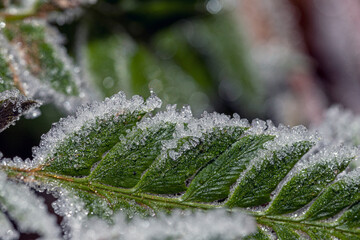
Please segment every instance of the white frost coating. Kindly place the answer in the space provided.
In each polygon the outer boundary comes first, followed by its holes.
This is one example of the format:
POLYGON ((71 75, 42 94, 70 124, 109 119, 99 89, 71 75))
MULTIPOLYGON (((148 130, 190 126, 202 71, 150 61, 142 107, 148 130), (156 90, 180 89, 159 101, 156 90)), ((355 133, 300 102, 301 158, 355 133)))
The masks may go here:
POLYGON ((20 52, 13 47, 6 39, 0 31, 0 52, 12 68, 12 72, 17 76, 18 80, 21 84, 22 89, 24 94, 29 98, 33 98, 37 92, 38 87, 42 84, 40 81, 30 74, 30 73, 26 68, 26 63, 24 59, 20 56, 20 52))
POLYGON ((26 185, 21 185, 8 181, 5 175, 0 172, 0 203, 2 207, 16 223, 20 231, 25 232, 34 232, 38 233, 43 237, 40 239, 60 239, 60 231, 56 224, 55 218, 47 212, 47 208, 43 201, 32 193, 26 185))
POLYGON ((51 204, 56 214, 64 217, 62 225, 64 229, 65 235, 70 235, 72 230, 72 229, 76 229, 80 227, 83 219, 87 217, 88 211, 84 207, 84 203, 76 196, 75 196, 65 189, 59 189, 55 192, 59 199, 51 204), (70 222, 71 219, 71 224, 70 222))
POLYGON ((265 159, 271 159, 273 152, 281 150, 284 146, 290 146, 297 142, 308 141, 316 144, 319 142, 319 138, 317 134, 309 132, 304 126, 287 127, 287 126, 281 124, 276 128, 270 120, 265 122, 257 119, 253 121, 251 127, 245 134, 248 135, 257 135, 262 134, 274 136, 274 140, 266 142, 264 145, 264 149, 260 150, 256 158, 251 161, 251 165, 247 168, 250 169, 254 166, 260 168, 261 166, 261 162, 265 159))
MULTIPOLYGON (((12 226, 12 225, 7 218, 1 211, 0 214, 0 239, 5 240, 10 240, 17 239, 19 238, 19 234, 12 226)), ((1 209, 1 203, 0 205, 0 211, 1 209)))
POLYGON ((12 167, 21 169, 28 170, 36 168, 38 165, 38 163, 36 163, 33 161, 29 159, 26 159, 24 160, 19 157, 15 157, 11 159, 9 158, 2 158, 0 162, 0 166, 12 167))
POLYGON ((230 214, 224 209, 219 209, 207 212, 199 211, 192 213, 188 211, 175 211, 170 215, 166 215, 162 214, 156 217, 144 219, 136 217, 129 222, 124 216, 119 214, 114 217, 114 225, 108 225, 105 221, 98 219, 91 219, 82 223, 81 226, 74 230, 72 234, 72 239, 87 239, 91 240, 100 239, 146 240, 157 239, 166 239, 170 237, 173 239, 182 239, 203 240, 220 238, 225 240, 228 239, 237 239, 252 233, 256 232, 256 225, 254 219, 239 212, 234 211, 230 214))
MULTIPOLYGON (((326 145, 333 144, 335 145, 342 144, 349 146, 360 146, 360 115, 355 115, 350 111, 343 108, 339 106, 334 106, 329 109, 325 114, 324 119, 320 126, 316 127, 313 127, 312 131, 319 131, 323 139, 322 140, 326 145)), ((353 166, 360 166, 360 162, 357 158, 356 160, 352 162, 353 166)))
MULTIPOLYGON (((201 119, 193 118, 191 111, 189 107, 184 107, 180 114, 184 115, 186 120, 186 126, 183 124, 178 124, 174 133, 174 139, 167 141, 163 144, 163 151, 161 155, 165 158, 167 154, 171 159, 175 160, 185 151, 197 146, 202 138, 204 138, 206 134, 213 132, 215 128, 222 129, 228 127, 235 127, 248 128, 249 126, 247 119, 240 119, 239 115, 235 114, 232 118, 229 116, 222 114, 215 113, 211 113, 203 112, 201 119), (185 144, 180 149, 174 150, 177 146, 178 140, 185 137, 194 137, 189 142, 185 144)), ((176 106, 172 106, 174 112, 176 106)))
POLYGON ((28 98, 23 95, 16 89, 12 90, 7 90, 3 92, 0 93, 0 101, 7 100, 8 100, 12 103, 17 105, 16 106, 17 108, 21 108, 21 103, 25 102, 25 101, 29 100, 28 98))
POLYGON ((138 128, 142 129, 143 130, 147 129, 147 128, 156 126, 162 123, 166 123, 166 122, 179 124, 188 123, 193 119, 192 116, 191 110, 189 108, 185 108, 181 111, 177 111, 176 109, 176 105, 170 105, 166 106, 166 111, 163 111, 158 113, 153 117, 146 118, 137 124, 138 128))
POLYGON ((343 143, 352 146, 356 146, 360 145, 360 115, 355 115, 350 111, 338 106, 336 106, 329 109, 325 114, 322 124, 314 130, 318 130, 323 137, 323 142, 338 143, 343 143))
POLYGON ((267 128, 264 132, 264 134, 275 136, 275 137, 274 141, 270 141, 264 144, 265 148, 271 151, 281 150, 280 149, 285 146, 290 146, 297 142, 306 141, 312 142, 316 144, 318 141, 319 143, 319 138, 316 133, 312 133, 307 130, 306 127, 300 125, 300 126, 291 127, 291 128, 281 124, 277 127, 275 127, 271 121, 267 121, 266 124, 267 124, 267 128))
POLYGON ((357 159, 360 154, 359 149, 354 147, 347 146, 341 145, 327 145, 323 147, 322 147, 318 153, 312 155, 307 159, 306 159, 299 164, 296 169, 299 171, 311 165, 318 163, 322 163, 333 169, 340 165, 343 161, 345 159, 354 158, 352 159, 357 159))
POLYGON ((8 91, 1 92, 0 95, 0 101, 6 100, 9 99, 12 103, 16 104, 19 102, 15 101, 18 99, 23 101, 28 99, 20 93, 18 90, 6 90, 8 91))
POLYGON ((245 127, 243 128, 249 127, 248 121, 245 119, 240 119, 240 117, 239 116, 235 114, 233 118, 224 114, 214 113, 210 113, 204 112, 201 118, 199 119, 193 119, 196 121, 191 122, 188 127, 190 132, 194 135, 191 136, 196 136, 200 137, 203 135, 200 133, 211 133, 216 126, 216 128, 235 127, 245 127))
POLYGON ((34 164, 38 165, 43 163, 47 156, 55 150, 57 145, 62 143, 68 135, 79 130, 84 126, 93 124, 98 119, 102 119, 106 121, 110 121, 110 118, 124 113, 132 113, 137 111, 144 112, 148 112, 161 106, 161 100, 155 95, 150 96, 145 102, 140 96, 134 96, 128 101, 124 92, 120 92, 114 95, 110 98, 106 98, 103 102, 93 102, 92 104, 78 108, 76 115, 61 119, 58 123, 54 124, 50 131, 47 134, 43 135, 40 143, 38 147, 33 148, 34 160, 34 164))

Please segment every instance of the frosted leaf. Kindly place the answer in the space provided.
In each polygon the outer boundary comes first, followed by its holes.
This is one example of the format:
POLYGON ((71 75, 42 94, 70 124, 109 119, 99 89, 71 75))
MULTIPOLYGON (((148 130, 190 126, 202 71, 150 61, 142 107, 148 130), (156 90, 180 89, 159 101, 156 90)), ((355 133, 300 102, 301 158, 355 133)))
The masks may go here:
POLYGON ((263 150, 259 151, 259 154, 255 157, 251 163, 252 166, 247 169, 249 170, 252 168, 261 168, 262 164, 267 162, 269 160, 271 161, 272 156, 274 152, 281 151, 285 148, 293 145, 300 142, 309 142, 315 145, 319 142, 319 138, 317 134, 310 132, 303 126, 288 127, 281 124, 277 127, 270 121, 264 121, 256 119, 252 122, 251 127, 248 131, 245 132, 246 135, 259 135, 263 134, 267 135, 274 136, 274 140, 266 142, 263 150))
MULTIPOLYGON (((47 212, 47 208, 43 201, 32 193, 25 185, 21 185, 8 181, 4 173, 0 171, 0 205, 2 211, 6 211, 12 220, 15 221, 18 227, 20 232, 34 232, 40 234, 43 239, 59 239, 60 232, 58 227, 57 227, 55 218, 47 212)), ((0 228, 4 226, 2 224, 0 228)))
POLYGON ((0 64, 4 66, 4 71, 8 69, 12 70, 4 75, 4 85, 0 87, 8 87, 16 88, 23 94, 28 97, 46 102, 53 102, 67 112, 73 112, 77 106, 90 101, 92 95, 94 95, 85 82, 80 79, 79 73, 65 53, 65 49, 61 46, 62 42, 62 38, 57 31, 49 26, 46 22, 38 20, 27 20, 25 21, 9 22, 2 30, 0 34, 0 41, 1 45, 0 50, 1 55, 0 60, 0 64))
MULTIPOLYGON (((288 236, 299 239, 307 234, 312 238, 330 239, 343 233, 355 239, 360 235, 360 230, 347 223, 355 221, 360 192, 358 171, 349 174, 346 169, 349 163, 359 155, 358 150, 347 146, 326 144, 317 133, 309 132, 304 126, 288 127, 283 125, 275 126, 269 121, 255 120, 250 124, 236 115, 232 117, 221 114, 205 112, 201 118, 194 118, 189 107, 178 111, 175 106, 168 106, 165 111, 150 115, 153 109, 162 103, 154 94, 146 101, 137 95, 128 101, 124 93, 120 93, 100 103, 95 103, 79 108, 76 115, 61 120, 43 137, 39 147, 33 149, 34 160, 4 159, 0 167, 15 178, 28 183, 38 191, 48 190, 60 199, 53 204, 56 213, 64 217, 64 232, 68 238, 86 238, 92 234, 106 234, 98 237, 111 238, 147 239, 152 234, 166 237, 168 233, 166 229, 157 230, 158 226, 167 225, 173 235, 181 231, 176 228, 185 229, 189 235, 178 237, 185 239, 197 239, 196 224, 186 219, 196 218, 198 213, 191 217, 178 210, 213 209, 219 208, 226 209, 245 208, 247 213, 255 218, 259 231, 251 237, 266 239, 274 233, 280 238, 288 236), (341 231, 336 227, 336 222, 341 220, 347 224, 341 231), (164 217, 160 211, 174 211, 174 215, 164 217), (155 225, 145 231, 137 230, 151 224, 155 225), (125 214, 129 219, 118 218, 118 212, 125 214), (126 227, 115 228, 111 223, 116 225, 125 223, 126 227), (187 225, 183 226, 177 219, 182 219, 187 225), (97 217, 107 219, 102 223, 97 217)), ((228 220, 214 221, 222 219, 221 214, 213 218, 214 225, 206 227, 209 233, 219 225, 229 235, 232 231, 219 224, 228 220)), ((204 215, 197 222, 204 225, 208 217, 204 215)))
POLYGON ((7 90, 0 93, 0 132, 4 130, 16 121, 23 115, 28 116, 26 115, 33 114, 36 110, 37 112, 36 108, 40 106, 39 102, 32 100, 24 96, 17 90, 7 90))
POLYGON ((73 239, 113 239, 136 240, 165 239, 191 239, 198 240, 215 239, 219 238, 224 239, 237 239, 255 232, 256 228, 254 219, 242 213, 235 211, 230 213, 225 210, 218 209, 206 212, 197 211, 193 213, 189 211, 175 211, 170 215, 160 214, 160 216, 149 218, 142 218, 136 217, 128 221, 123 215, 119 214, 115 216, 113 225, 109 225, 102 220, 96 219, 91 219, 82 223, 80 228, 73 231, 71 235, 73 239))

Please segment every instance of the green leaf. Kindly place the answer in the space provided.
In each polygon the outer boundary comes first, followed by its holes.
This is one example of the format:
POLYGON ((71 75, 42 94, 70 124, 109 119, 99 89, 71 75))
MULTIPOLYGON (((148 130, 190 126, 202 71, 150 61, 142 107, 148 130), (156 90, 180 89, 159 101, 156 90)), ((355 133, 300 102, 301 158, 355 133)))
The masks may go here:
POLYGON ((337 175, 344 170, 353 159, 351 158, 337 158, 335 152, 333 158, 329 158, 328 153, 320 153, 315 155, 311 165, 302 167, 282 188, 270 207, 266 212, 273 214, 282 214, 291 212, 301 208, 307 204, 312 200, 328 185, 333 182, 337 175))
POLYGON ((241 208, 249 215, 253 216, 261 230, 247 239, 267 239, 274 237, 281 239, 330 239, 335 237, 342 239, 360 239, 360 231, 357 216, 359 211, 360 193, 360 175, 357 170, 348 173, 346 169, 349 164, 358 154, 358 150, 342 146, 328 145, 320 142, 303 127, 288 128, 284 126, 274 127, 272 123, 256 120, 251 124, 235 115, 232 119, 225 115, 204 113, 201 118, 194 118, 187 107, 178 112, 174 107, 169 107, 164 111, 151 116, 151 111, 161 103, 154 95, 145 102, 137 96, 127 101, 125 95, 121 93, 101 103, 95 103, 90 106, 79 109, 76 116, 63 119, 44 136, 39 147, 34 149, 34 158, 32 162, 20 162, 5 161, 0 168, 7 172, 8 177, 35 183, 58 194, 60 198, 56 208, 57 212, 67 217, 81 213, 82 219, 86 216, 97 216, 113 221, 112 215, 118 211, 124 211, 131 216, 135 215, 148 216, 177 209, 207 209, 222 208, 226 209, 241 208))
POLYGON ((337 222, 338 222, 340 227, 341 226, 343 225, 345 228, 350 227, 356 228, 360 227, 360 218, 358 217, 360 212, 360 202, 357 202, 347 210, 342 215, 337 222))
POLYGON ((228 200, 227 205, 232 208, 235 207, 248 207, 265 204, 271 201, 270 196, 280 182, 300 159, 310 149, 313 144, 306 141, 300 141, 302 142, 297 142, 292 145, 283 147, 279 150, 271 152, 268 156, 263 156, 259 161, 255 161, 248 171, 244 175, 241 179, 232 195, 228 200))
POLYGON ((212 163, 208 165, 198 174, 196 176, 191 183, 188 190, 182 198, 188 201, 210 202, 225 198, 229 195, 231 186, 236 182, 240 175, 246 168, 250 161, 257 155, 259 150, 263 148, 263 144, 268 141, 273 139, 273 136, 262 135, 254 136, 245 136, 235 143, 225 152, 212 163))
POLYGON ((136 191, 140 192, 161 193, 177 193, 187 190, 186 181, 206 165, 209 164, 222 154, 240 137, 243 132, 244 128, 240 127, 235 127, 231 128, 214 126, 211 133, 204 133, 202 140, 195 137, 187 137, 179 139, 177 146, 173 149, 169 149, 165 154, 166 156, 153 164, 143 176, 135 187, 136 191))
POLYGON ((36 101, 27 98, 21 94, 17 90, 8 91, 0 92, 0 132, 4 130, 20 118, 23 114, 29 114, 35 108, 40 106, 40 103, 36 101))
POLYGON ((101 183, 105 183, 113 186, 129 188, 134 187, 139 181, 143 173, 151 164, 161 152, 161 141, 172 139, 172 135, 175 130, 175 124, 170 124, 166 123, 159 126, 154 126, 148 129, 144 130, 139 129, 131 135, 130 134, 115 145, 106 155, 89 177, 93 181, 101 183))

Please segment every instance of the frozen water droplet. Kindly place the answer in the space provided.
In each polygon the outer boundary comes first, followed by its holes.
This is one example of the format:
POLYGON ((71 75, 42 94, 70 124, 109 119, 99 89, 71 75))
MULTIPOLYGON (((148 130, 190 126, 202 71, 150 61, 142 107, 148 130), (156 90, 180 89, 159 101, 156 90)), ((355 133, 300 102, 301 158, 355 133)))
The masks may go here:
POLYGON ((34 109, 29 112, 25 114, 25 118, 29 119, 33 119, 38 117, 42 114, 41 113, 40 109, 36 108, 37 109, 34 109))
POLYGON ((104 78, 102 83, 105 88, 109 89, 113 87, 115 82, 114 83, 114 79, 111 77, 108 77, 104 78))

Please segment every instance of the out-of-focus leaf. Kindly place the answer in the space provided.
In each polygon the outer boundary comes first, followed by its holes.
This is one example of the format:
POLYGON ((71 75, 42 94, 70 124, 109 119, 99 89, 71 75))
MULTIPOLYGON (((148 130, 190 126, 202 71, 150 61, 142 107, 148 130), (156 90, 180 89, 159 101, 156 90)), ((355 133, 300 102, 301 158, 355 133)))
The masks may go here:
POLYGON ((87 65, 90 71, 90 77, 99 87, 106 96, 108 96, 119 90, 123 90, 129 94, 138 94, 144 96, 149 96, 149 89, 153 89, 156 94, 163 98, 165 104, 190 104, 196 114, 200 114, 204 109, 211 110, 209 103, 209 99, 200 86, 188 72, 174 62, 159 58, 146 47, 142 44, 138 44, 125 35, 118 35, 118 36, 90 42, 87 51, 87 65))
POLYGON ((0 210, 1 208, 0 217, 0 239, 18 239, 19 235, 17 231, 12 226, 11 221, 15 222, 18 229, 17 230, 23 233, 37 233, 44 239, 60 239, 60 230, 56 223, 55 217, 49 214, 46 206, 43 201, 34 194, 27 186, 18 184, 6 179, 6 175, 0 170, 0 210))
POLYGON ((63 48, 59 47, 61 38, 54 29, 50 28, 45 22, 32 20, 20 21, 7 23, 3 31, 6 40, 3 38, 2 54, 0 64, 5 67, 2 69, 3 80, 0 87, 4 89, 15 88, 19 89, 22 93, 28 97, 41 100, 46 102, 53 101, 59 106, 68 111, 73 111, 76 106, 86 101, 89 97, 88 89, 84 83, 80 80, 77 70, 72 65, 70 60, 66 55, 63 48))
POLYGON ((135 50, 136 46, 134 42, 124 34, 123 35, 113 36, 108 38, 91 41, 88 45, 85 52, 86 56, 87 65, 89 72, 89 77, 101 92, 107 97, 111 96, 121 90, 128 93, 133 93, 131 84, 132 78, 130 71, 130 62, 135 50))
POLYGON ((262 113, 263 99, 261 85, 258 80, 255 71, 252 66, 247 49, 246 43, 242 37, 239 28, 235 25, 235 21, 229 16, 225 14, 219 14, 215 16, 198 20, 194 20, 188 23, 183 26, 183 33, 191 46, 198 51, 199 54, 203 56, 203 61, 206 63, 208 71, 218 86, 220 97, 226 100, 237 108, 237 112, 246 112, 249 116, 254 115, 258 116, 262 113), (243 102, 248 103, 244 106, 243 102))

